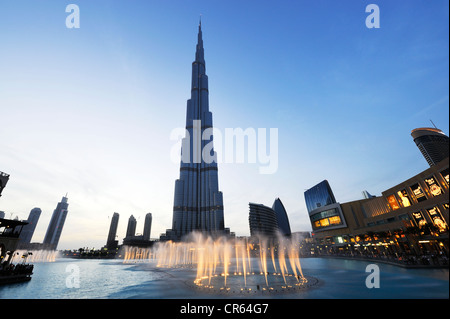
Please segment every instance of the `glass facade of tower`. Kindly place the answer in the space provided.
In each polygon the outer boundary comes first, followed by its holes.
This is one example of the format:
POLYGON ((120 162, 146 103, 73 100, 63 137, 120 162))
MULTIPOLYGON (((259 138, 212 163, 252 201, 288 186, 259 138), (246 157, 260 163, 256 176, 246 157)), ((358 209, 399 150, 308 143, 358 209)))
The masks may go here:
POLYGON ((205 65, 201 24, 199 24, 198 41, 196 48, 195 60, 192 65, 191 98, 187 101, 186 122, 186 135, 182 141, 180 172, 180 177, 175 183, 172 227, 161 239, 179 240, 184 236, 194 231, 198 231, 212 235, 224 233, 224 215, 223 198, 218 186, 218 170, 216 156, 213 146, 213 134, 203 134, 207 130, 213 128, 212 114, 209 110, 209 97, 208 78, 205 65), (212 160, 205 161, 203 149, 208 150, 207 154, 212 160), (204 139, 206 135, 210 138, 204 139))
POLYGON ((335 197, 327 180, 325 180, 311 188, 304 193, 306 205, 309 212, 322 207, 332 204, 336 203, 335 197))
POLYGON ((38 222, 42 211, 40 208, 33 208, 30 212, 27 222, 28 224, 23 227, 20 237, 21 241, 20 242, 20 246, 25 245, 30 243, 32 238, 38 222))
POLYGON ((6 186, 7 182, 8 182, 9 178, 10 175, 9 175, 5 173, 0 171, 0 197, 1 195, 3 190, 6 186))
POLYGON ((441 130, 434 128, 420 128, 414 129, 411 133, 412 138, 413 136, 414 141, 429 165, 431 166, 435 165, 445 159, 449 157, 449 137, 444 134, 441 130))
POLYGON ((118 224, 120 215, 116 212, 112 215, 111 222, 106 245, 108 249, 116 248, 118 243, 118 242, 116 239, 118 224))
POLYGON ((291 230, 289 221, 286 210, 283 204, 279 198, 277 198, 274 202, 272 208, 275 211, 278 225, 280 233, 285 236, 287 236, 291 235, 291 230))
POLYGON ((53 250, 56 250, 63 228, 68 211, 68 197, 63 197, 59 203, 54 211, 44 239, 43 244, 53 250))
POLYGON ((279 229, 275 211, 269 207, 265 206, 261 204, 249 203, 250 211, 249 216, 249 220, 250 232, 251 236, 262 235, 262 236, 273 237, 277 235, 279 229))

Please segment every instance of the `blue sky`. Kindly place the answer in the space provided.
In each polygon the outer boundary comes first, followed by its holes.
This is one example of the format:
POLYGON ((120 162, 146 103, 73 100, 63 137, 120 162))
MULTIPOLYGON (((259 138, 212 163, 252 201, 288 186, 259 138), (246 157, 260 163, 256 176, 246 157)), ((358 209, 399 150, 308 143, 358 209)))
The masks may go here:
POLYGON ((238 235, 248 235, 248 201, 270 205, 279 196, 287 209, 293 231, 311 230, 302 192, 327 178, 339 202, 361 199, 362 189, 376 195, 425 169, 427 165, 409 134, 413 128, 431 126, 430 119, 448 135, 449 131, 449 33, 448 1, 372 1, 354 0, 344 1, 173 1, 48 1, 0 1, 0 170, 12 175, 0 201, 0 210, 24 220, 34 206, 43 210, 33 241, 42 242, 52 212, 63 195, 68 191, 69 211, 59 248, 98 247, 104 245, 113 211, 120 214, 118 238, 122 240, 130 214, 138 218, 138 232, 142 232, 145 213, 153 213, 152 238, 171 227, 174 184, 179 174, 179 165, 170 161, 171 131, 185 124, 186 101, 190 96, 191 64, 194 58, 198 21, 202 13, 203 36, 210 90, 210 106, 216 128, 279 128, 278 172, 271 175, 260 175, 257 164, 224 163, 219 166, 219 186, 224 195, 225 224, 238 235), (367 29, 365 7, 371 3, 379 5, 381 29, 367 29), (80 29, 67 29, 65 8, 72 2, 80 7, 80 29))

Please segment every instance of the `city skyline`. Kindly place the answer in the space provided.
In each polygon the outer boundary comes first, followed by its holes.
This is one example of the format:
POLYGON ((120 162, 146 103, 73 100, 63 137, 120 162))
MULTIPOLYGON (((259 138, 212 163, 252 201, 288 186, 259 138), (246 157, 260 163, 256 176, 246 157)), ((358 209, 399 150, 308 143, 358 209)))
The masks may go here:
MULTIPOLYGON (((288 3, 262 2, 256 6, 250 2, 209 3, 205 1, 137 2, 132 6, 123 1, 114 3, 79 1, 81 24, 80 29, 66 29, 65 4, 16 2, 0 4, 0 42, 9 49, 0 51, 0 137, 0 170, 11 176, 0 200, 0 210, 25 220, 33 206, 43 209, 32 242, 42 242, 56 202, 68 191, 70 206, 58 249, 104 246, 113 213, 136 216, 141 225, 147 212, 153 213, 152 239, 172 226, 174 181, 179 177, 179 164, 170 161, 170 152, 176 142, 169 139, 172 129, 184 126, 190 74, 199 16, 201 12, 210 83, 210 106, 217 128, 278 128, 278 170, 273 174, 260 174, 256 164, 220 163, 220 189, 223 193, 225 225, 239 236, 248 234, 248 202, 270 205, 274 198, 281 198, 288 214, 292 232, 311 229, 303 192, 321 181, 328 179, 339 202, 361 199, 363 189, 375 195, 429 167, 409 134, 415 128, 431 126, 430 119, 448 136, 448 1, 436 1, 431 3, 375 1, 381 11, 381 28, 367 29, 365 3, 350 1, 344 5, 328 1, 288 3)), ((117 230, 119 241, 125 236, 126 224, 124 216, 117 230)))

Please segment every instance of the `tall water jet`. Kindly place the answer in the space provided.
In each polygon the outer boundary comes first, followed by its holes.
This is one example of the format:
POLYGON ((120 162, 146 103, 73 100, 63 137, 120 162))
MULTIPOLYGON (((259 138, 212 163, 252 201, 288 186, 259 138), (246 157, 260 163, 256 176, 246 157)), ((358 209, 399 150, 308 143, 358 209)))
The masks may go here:
POLYGON ((273 238, 267 238, 262 236, 254 238, 237 238, 233 239, 224 237, 214 239, 200 234, 193 234, 184 242, 162 242, 155 244, 151 252, 137 252, 131 249, 129 252, 130 256, 141 256, 157 260, 157 267, 171 268, 180 267, 195 268, 195 280, 192 282, 197 289, 204 289, 210 292, 220 292, 233 293, 237 291, 250 293, 251 292, 271 293, 276 291, 293 290, 303 288, 308 283, 308 279, 304 276, 300 264, 298 246, 295 240, 283 237, 273 238))

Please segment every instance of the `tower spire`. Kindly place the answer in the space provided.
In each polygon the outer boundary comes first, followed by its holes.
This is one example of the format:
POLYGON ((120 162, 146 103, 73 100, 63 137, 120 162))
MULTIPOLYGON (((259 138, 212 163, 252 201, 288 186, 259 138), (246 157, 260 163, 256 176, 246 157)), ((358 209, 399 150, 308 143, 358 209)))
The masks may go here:
POLYGON ((196 57, 195 61, 198 62, 205 64, 204 57, 204 52, 202 36, 201 21, 201 16, 200 14, 199 27, 198 36, 198 40, 196 50, 196 57))

